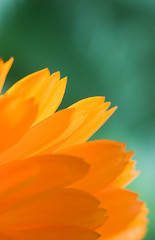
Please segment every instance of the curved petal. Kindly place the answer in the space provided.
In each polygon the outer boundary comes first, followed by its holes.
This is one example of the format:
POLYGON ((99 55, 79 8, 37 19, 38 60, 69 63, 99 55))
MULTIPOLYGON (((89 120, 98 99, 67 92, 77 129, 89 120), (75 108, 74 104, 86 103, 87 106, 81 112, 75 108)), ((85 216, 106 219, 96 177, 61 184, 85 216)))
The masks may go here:
POLYGON ((65 225, 44 225, 46 226, 41 226, 30 228, 20 230, 20 232, 24 233, 27 235, 32 237, 33 239, 34 240, 42 240, 44 239, 49 240, 53 239, 54 240, 63 240, 61 239, 70 240, 96 240, 98 239, 100 235, 96 232, 90 230, 86 228, 77 227, 73 226, 65 225))
POLYGON ((64 141, 60 148, 64 148, 77 144, 82 143, 89 139, 107 120, 115 111, 118 107, 111 108, 110 110, 106 111, 109 107, 111 103, 109 102, 104 103, 104 97, 91 97, 93 98, 88 98, 80 101, 76 103, 69 107, 75 109, 78 111, 84 111, 87 116, 85 120, 77 130, 64 141))
POLYGON ((113 108, 107 111, 106 111, 110 104, 109 102, 104 103, 104 97, 92 97, 80 101, 76 103, 69 107, 69 109, 74 109, 74 114, 72 118, 69 126, 62 136, 61 141, 59 139, 59 143, 54 146, 51 147, 44 152, 46 153, 50 153, 54 151, 58 151, 69 147, 77 144, 82 143, 89 139, 104 123, 113 113, 116 109, 116 107, 113 108))
POLYGON ((23 228, 28 228, 40 225, 71 225, 76 227, 80 227, 87 228, 91 230, 94 230, 102 225, 106 219, 105 214, 105 210, 98 207, 100 203, 96 198, 86 192, 75 189, 60 189, 60 190, 43 194, 26 196, 22 199, 17 200, 13 206, 9 207, 7 211, 2 212, 1 215, 0 222, 1 228, 6 227, 10 227, 14 230, 19 230, 23 228))
POLYGON ((37 156, 29 158, 22 160, 11 162, 7 164, 1 165, 0 170, 0 180, 3 184, 0 189, 0 202, 2 207, 1 212, 6 210, 6 207, 10 206, 14 203, 12 199, 16 199, 26 197, 39 193, 40 194, 50 190, 53 191, 58 188, 64 187, 78 180, 87 174, 89 169, 89 165, 85 163, 82 159, 74 157, 62 155, 46 155, 44 156, 37 156))
POLYGON ((66 146, 71 146, 79 142, 83 142, 93 134, 107 119, 113 112, 116 108, 113 108, 106 112, 106 110, 109 106, 109 103, 103 103, 104 97, 94 97, 80 101, 77 108, 72 107, 58 112, 37 124, 31 128, 16 146, 9 151, 4 153, 1 157, 1 161, 11 161, 15 159, 23 158, 32 154, 34 155, 40 153, 48 154, 66 146), (86 109, 87 102, 90 103, 86 109), (54 126, 60 126, 57 128, 54 126))
POLYGON ((136 162, 134 161, 128 161, 128 162, 121 174, 112 182, 111 186, 116 187, 124 188, 132 182, 139 174, 139 172, 135 170, 135 166, 136 162))
POLYGON ((49 78, 50 74, 49 70, 47 68, 31 74, 18 81, 12 86, 9 88, 5 94, 6 95, 12 96, 21 95, 24 97, 22 98, 35 98, 35 101, 38 102, 37 99, 41 96, 38 94, 41 94, 42 88, 45 89, 47 82, 49 78))
MULTIPOLYGON (((39 152, 43 151, 44 147, 45 149, 49 146, 55 143, 67 128, 70 123, 72 115, 74 111, 73 109, 65 109, 63 110, 58 112, 49 117, 41 122, 30 128, 18 144, 11 148, 7 151, 2 154, 1 155, 1 162, 4 163, 9 162, 27 157, 32 154, 35 155, 39 152)), ((26 117, 24 121, 27 121, 26 117)))
POLYGON ((141 207, 140 211, 136 218, 130 223, 126 229, 118 234, 106 239, 101 237, 100 239, 109 240, 132 240, 140 240, 144 238, 146 234, 147 230, 147 227, 148 221, 146 217, 146 216, 148 213, 148 211, 144 203, 141 207))
POLYGON ((44 69, 42 70, 34 73, 27 76, 14 84, 6 93, 6 95, 21 95, 26 99, 30 98, 34 98, 39 107, 37 116, 36 123, 46 118, 56 111, 60 104, 62 100, 65 91, 67 80, 67 78, 66 78, 59 80, 60 78, 60 74, 59 72, 53 73, 50 77, 50 73, 48 69, 44 69))
POLYGON ((67 81, 67 77, 63 78, 64 79, 59 80, 59 72, 57 73, 55 73, 50 76, 48 86, 47 86, 43 96, 41 100, 40 98, 40 107, 36 122, 37 123, 41 121, 49 116, 56 111, 60 104, 63 98, 65 92, 67 81), (54 86, 50 86, 53 85, 52 83, 52 81, 54 84, 54 86))
MULTIPOLYGON (((128 190, 120 189, 107 189, 97 194, 98 198, 102 201, 102 205, 107 209, 107 213, 108 219, 103 226, 99 229, 98 228, 99 233, 100 233, 105 237, 100 239, 104 239, 109 240, 123 239, 123 238, 119 238, 120 235, 128 232, 131 226, 136 227, 136 222, 139 221, 139 220, 143 222, 144 216, 145 214, 146 216, 146 211, 141 220, 139 218, 140 215, 143 214, 144 207, 144 203, 138 200, 137 199, 137 194, 128 190)), ((129 239, 134 239, 134 234, 136 233, 134 230, 132 237, 129 239)), ((143 228, 146 223, 146 221, 143 226, 143 228)), ((129 235, 125 235, 123 236, 127 236, 129 235)), ((128 239, 129 238, 125 238, 124 239, 128 239)))
MULTIPOLYGON (((57 153, 65 154, 82 158, 91 166, 88 174, 78 182, 74 183, 73 187, 78 188, 94 193, 99 191, 113 184, 120 176, 126 169, 126 166, 131 163, 130 159, 134 152, 124 151, 125 145, 124 143, 117 142, 109 140, 98 140, 96 141, 92 141, 77 145, 63 150, 57 153)), ((122 177, 122 182, 125 181, 122 177)))
POLYGON ((3 63, 5 62, 1 59, 0 60, 0 94, 3 87, 6 77, 11 67, 14 60, 13 56, 12 58, 10 58, 7 62, 3 63))
POLYGON ((20 97, 7 97, 1 96, 0 99, 0 138, 1 136, 0 153, 1 153, 15 144, 16 144, 27 131, 30 127, 34 121, 37 113, 37 107, 34 103, 33 99, 25 100, 25 101, 20 97))

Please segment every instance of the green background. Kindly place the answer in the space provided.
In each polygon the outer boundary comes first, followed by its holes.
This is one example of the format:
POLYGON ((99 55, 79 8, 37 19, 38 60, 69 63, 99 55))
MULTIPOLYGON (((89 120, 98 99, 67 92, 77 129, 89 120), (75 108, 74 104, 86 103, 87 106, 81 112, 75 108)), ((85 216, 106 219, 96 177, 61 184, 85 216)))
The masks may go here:
POLYGON ((47 67, 53 72, 59 70, 62 77, 68 75, 68 84, 66 92, 61 108, 68 106, 76 101, 89 96, 102 95, 106 96, 106 100, 112 102, 112 106, 118 105, 118 110, 102 128, 94 135, 92 139, 101 138, 127 142, 127 148, 136 152, 134 159, 137 159, 137 169, 141 171, 141 175, 129 187, 140 193, 140 198, 146 201, 150 211, 149 218, 150 222, 149 227, 149 231, 146 239, 155 240, 155 230, 154 226, 155 218, 154 212, 155 208, 155 197, 153 183, 155 183, 155 124, 155 108, 154 104, 155 100, 155 0, 54 0, 0 0, 0 55, 6 62, 11 56, 15 56, 15 62, 8 76, 5 90, 13 83, 26 75, 43 68, 47 67))

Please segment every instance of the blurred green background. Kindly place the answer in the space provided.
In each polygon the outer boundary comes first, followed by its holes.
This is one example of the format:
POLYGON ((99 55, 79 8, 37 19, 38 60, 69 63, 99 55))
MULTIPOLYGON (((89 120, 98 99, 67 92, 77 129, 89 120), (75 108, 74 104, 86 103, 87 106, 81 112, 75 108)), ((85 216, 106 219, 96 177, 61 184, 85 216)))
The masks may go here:
POLYGON ((59 70, 61 71, 61 77, 68 75, 68 85, 64 99, 61 108, 68 106, 76 101, 89 96, 102 95, 106 96, 106 100, 112 102, 112 106, 118 105, 118 110, 104 126, 96 133, 92 139, 99 138, 111 139, 128 143, 128 149, 136 151, 135 158, 137 161, 137 168, 142 172, 136 181, 129 186, 140 193, 140 198, 146 201, 150 211, 149 217, 150 221, 148 236, 144 239, 155 240, 155 227, 154 229, 155 216, 154 212, 155 208, 155 197, 153 183, 155 183, 155 124, 155 105, 154 107, 155 98, 155 0, 149 0, 55 0, 0 0, 0 55, 4 60, 8 60, 11 56, 15 56, 15 62, 8 76, 5 90, 16 81, 28 74, 41 69, 47 67, 53 72, 59 70))

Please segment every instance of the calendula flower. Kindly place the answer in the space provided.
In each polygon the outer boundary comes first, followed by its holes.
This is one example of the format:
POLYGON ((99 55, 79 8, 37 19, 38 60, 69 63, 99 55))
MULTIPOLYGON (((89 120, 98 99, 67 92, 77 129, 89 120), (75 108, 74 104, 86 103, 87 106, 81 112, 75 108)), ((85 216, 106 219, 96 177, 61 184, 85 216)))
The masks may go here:
MULTIPOLYGON (((86 142, 102 125, 113 113, 117 107, 109 109, 110 103, 105 101, 104 97, 93 97, 82 100, 63 110, 55 112, 60 104, 63 97, 66 85, 66 78, 60 79, 59 71, 50 75, 48 68, 28 76, 17 82, 4 94, 0 96, 0 211, 0 240, 93 240, 97 239, 114 240, 139 240, 145 236, 147 220, 146 218, 147 210, 144 202, 138 200, 136 193, 125 189, 126 185, 136 177, 137 173, 134 168, 135 162, 131 160, 133 152, 125 150, 126 144, 108 140, 101 140, 86 142)), ((2 89, 6 76, 13 62, 12 58, 7 62, 0 61, 0 89, 2 89)))

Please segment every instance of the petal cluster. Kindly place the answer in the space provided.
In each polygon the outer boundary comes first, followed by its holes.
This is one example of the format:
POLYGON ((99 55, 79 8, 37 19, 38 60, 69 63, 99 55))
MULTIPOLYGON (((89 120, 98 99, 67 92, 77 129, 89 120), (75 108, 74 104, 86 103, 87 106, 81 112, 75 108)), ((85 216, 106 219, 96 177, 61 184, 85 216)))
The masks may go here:
MULTIPOLYGON (((130 240, 142 240, 146 232, 147 220, 146 216, 147 212, 144 202, 140 201, 137 194, 124 188, 139 174, 135 169, 135 161, 131 160, 133 152, 125 150, 126 144, 108 140, 87 141, 105 122, 115 111, 116 107, 109 109, 111 102, 105 102, 105 97, 94 97, 84 99, 61 111, 56 111, 62 100, 66 88, 67 78, 60 79, 60 72, 51 74, 47 68, 28 76, 15 83, 6 93, 0 96, 0 179, 1 183, 0 190, 0 239, 5 240, 60 240, 64 239, 71 240, 130 240)), ((6 76, 13 62, 13 58, 6 62, 0 61, 0 92, 3 86, 6 76)))

